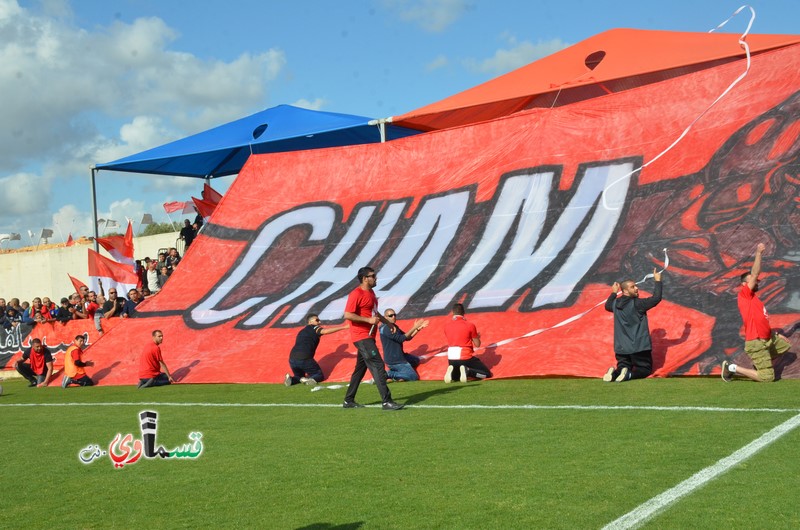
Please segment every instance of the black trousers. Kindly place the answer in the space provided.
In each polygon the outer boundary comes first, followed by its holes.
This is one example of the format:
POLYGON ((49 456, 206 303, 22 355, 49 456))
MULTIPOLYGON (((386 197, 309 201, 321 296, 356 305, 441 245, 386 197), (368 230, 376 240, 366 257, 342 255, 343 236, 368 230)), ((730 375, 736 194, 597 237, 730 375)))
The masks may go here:
POLYGON ((76 379, 74 378, 70 378, 69 382, 71 383, 69 384, 75 384, 81 386, 93 386, 94 384, 91 378, 90 378, 86 375, 85 375, 80 378, 76 379))
POLYGON ((374 339, 368 338, 354 343, 358 352, 356 364, 350 380, 349 386, 345 396, 345 401, 349 402, 354 401, 359 385, 367 370, 371 372, 372 376, 384 403, 392 401, 392 397, 387 385, 387 375, 384 366, 383 360, 378 350, 374 339))
POLYGON ((645 350, 631 354, 614 354, 617 361, 617 367, 613 375, 614 380, 616 378, 623 367, 627 367, 631 374, 629 379, 639 379, 648 377, 653 372, 652 350, 645 350))
MULTIPOLYGON (((160 373, 153 379, 153 383, 149 386, 158 386, 171 385, 168 376, 164 373, 160 373)), ((149 379, 140 379, 140 384, 144 383, 149 379)))
POLYGON ((482 379, 491 378, 493 375, 489 368, 477 357, 474 356, 467 360, 449 360, 448 363, 454 367, 454 375, 463 364, 467 369, 467 377, 482 379))
POLYGON ((39 384, 43 382, 46 374, 36 374, 28 363, 21 362, 16 365, 16 371, 20 374, 32 384, 39 384))

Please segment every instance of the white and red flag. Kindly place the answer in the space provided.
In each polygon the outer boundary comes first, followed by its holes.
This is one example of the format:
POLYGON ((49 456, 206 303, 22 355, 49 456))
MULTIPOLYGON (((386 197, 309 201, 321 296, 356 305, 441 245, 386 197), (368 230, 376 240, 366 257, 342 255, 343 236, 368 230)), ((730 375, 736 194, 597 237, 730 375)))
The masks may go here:
POLYGON ((99 293, 99 280, 102 280, 104 292, 108 293, 109 288, 116 288, 120 296, 125 296, 129 290, 137 287, 138 277, 129 266, 114 261, 99 254, 91 249, 88 249, 88 271, 91 288, 99 293))
POLYGON ((133 266, 134 262, 133 230, 131 222, 129 221, 125 235, 115 235, 101 238, 97 238, 97 243, 110 253, 119 263, 123 263, 127 265, 133 266))

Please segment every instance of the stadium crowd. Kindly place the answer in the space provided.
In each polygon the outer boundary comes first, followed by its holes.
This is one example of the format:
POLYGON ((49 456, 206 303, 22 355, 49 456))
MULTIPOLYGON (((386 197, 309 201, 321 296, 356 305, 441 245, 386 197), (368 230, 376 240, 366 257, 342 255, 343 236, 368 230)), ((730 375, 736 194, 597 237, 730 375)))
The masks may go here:
POLYGON ((5 298, 0 297, 0 326, 7 331, 19 325, 32 327, 39 323, 50 322, 58 322, 65 323, 71 320, 89 319, 94 321, 97 330, 102 333, 101 318, 126 318, 135 313, 137 305, 145 299, 159 293, 182 259, 177 249, 173 247, 166 253, 159 253, 158 259, 154 260, 149 257, 136 261, 135 268, 138 278, 137 287, 125 293, 118 293, 116 287, 109 287, 107 294, 101 281, 99 291, 95 292, 84 285, 68 296, 60 298, 58 306, 50 297, 34 297, 32 302, 24 301, 20 302, 19 298, 10 298, 7 303, 5 298))

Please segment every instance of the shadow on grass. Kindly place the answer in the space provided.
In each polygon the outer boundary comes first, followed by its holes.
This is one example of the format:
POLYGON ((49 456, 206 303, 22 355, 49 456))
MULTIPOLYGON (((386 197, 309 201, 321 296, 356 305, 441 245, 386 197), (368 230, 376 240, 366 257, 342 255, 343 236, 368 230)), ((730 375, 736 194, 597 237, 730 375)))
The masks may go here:
POLYGON ((467 384, 452 384, 452 385, 434 390, 414 394, 408 397, 405 401, 405 405, 413 405, 424 401, 431 397, 448 394, 473 385, 467 384))
POLYGON ((324 523, 317 523, 297 528, 296 530, 354 530, 362 527, 365 524, 362 522, 357 522, 353 523, 338 524, 324 523))

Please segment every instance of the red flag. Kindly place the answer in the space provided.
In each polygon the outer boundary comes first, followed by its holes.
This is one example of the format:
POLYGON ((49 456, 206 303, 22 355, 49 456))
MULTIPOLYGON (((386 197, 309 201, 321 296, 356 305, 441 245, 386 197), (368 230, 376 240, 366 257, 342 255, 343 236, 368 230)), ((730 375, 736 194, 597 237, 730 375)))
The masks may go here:
POLYGON ((213 203, 210 201, 199 199, 192 197, 193 202, 195 207, 197 211, 203 218, 207 220, 212 214, 216 207, 216 203, 213 203))
POLYGON ((116 262, 99 254, 91 249, 89 249, 88 260, 88 269, 90 278, 90 282, 95 290, 99 291, 99 280, 102 280, 105 292, 112 287, 116 288, 120 295, 127 292, 131 289, 136 288, 138 279, 137 274, 127 266, 116 262))
POLYGON ((74 241, 72 237, 71 233, 70 233, 66 242, 66 246, 69 247, 74 245, 74 241))
POLYGON ((86 284, 85 284, 79 280, 68 274, 68 276, 76 292, 80 294, 81 290, 82 287, 87 288, 86 284))
POLYGON ((97 242, 115 258, 118 262, 130 265, 133 265, 134 259, 133 232, 131 221, 129 221, 125 236, 117 235, 101 238, 97 238, 97 242))
POLYGON ((187 202, 174 201, 172 202, 164 202, 163 206, 167 214, 180 211, 182 212, 187 205, 187 202))
POLYGON ((219 203, 223 196, 223 195, 218 192, 211 187, 208 183, 204 183, 204 187, 202 192, 202 196, 203 200, 210 202, 216 205, 219 203))

